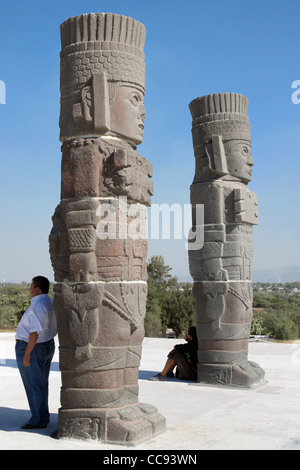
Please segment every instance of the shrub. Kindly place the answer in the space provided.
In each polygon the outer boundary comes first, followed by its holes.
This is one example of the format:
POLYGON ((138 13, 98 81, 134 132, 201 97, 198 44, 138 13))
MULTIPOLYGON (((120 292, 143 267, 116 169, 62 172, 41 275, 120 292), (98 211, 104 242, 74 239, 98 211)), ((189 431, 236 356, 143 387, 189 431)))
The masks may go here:
POLYGON ((260 311, 260 313, 254 313, 253 318, 251 324, 251 334, 254 335, 267 335, 269 334, 266 328, 265 328, 262 316, 260 311))
POLYGON ((292 316, 291 312, 277 310, 271 309, 267 309, 260 312, 254 312, 254 314, 251 325, 251 334, 260 335, 268 335, 273 337, 279 340, 288 340, 295 339, 298 334, 298 330, 297 325, 292 316))
POLYGON ((263 316, 263 324, 266 330, 268 331, 269 335, 273 336, 277 339, 282 340, 290 340, 296 338, 298 333, 296 324, 285 311, 266 311, 263 316))

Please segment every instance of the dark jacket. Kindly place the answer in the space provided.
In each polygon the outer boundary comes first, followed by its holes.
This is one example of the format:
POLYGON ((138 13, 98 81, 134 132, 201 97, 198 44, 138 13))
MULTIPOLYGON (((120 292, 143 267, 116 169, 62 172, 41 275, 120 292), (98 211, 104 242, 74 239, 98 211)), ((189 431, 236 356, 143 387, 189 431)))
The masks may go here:
POLYGON ((198 347, 197 340, 193 340, 184 344, 181 344, 175 345, 174 349, 179 352, 185 357, 191 368, 195 371, 197 371, 197 353, 198 347))

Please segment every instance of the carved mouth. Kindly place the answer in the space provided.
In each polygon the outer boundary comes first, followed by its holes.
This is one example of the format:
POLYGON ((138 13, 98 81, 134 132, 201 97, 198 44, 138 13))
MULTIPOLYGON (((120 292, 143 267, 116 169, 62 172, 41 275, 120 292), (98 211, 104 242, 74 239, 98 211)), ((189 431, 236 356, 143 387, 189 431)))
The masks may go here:
POLYGON ((144 130, 144 125, 143 124, 139 124, 138 127, 142 130, 144 130))

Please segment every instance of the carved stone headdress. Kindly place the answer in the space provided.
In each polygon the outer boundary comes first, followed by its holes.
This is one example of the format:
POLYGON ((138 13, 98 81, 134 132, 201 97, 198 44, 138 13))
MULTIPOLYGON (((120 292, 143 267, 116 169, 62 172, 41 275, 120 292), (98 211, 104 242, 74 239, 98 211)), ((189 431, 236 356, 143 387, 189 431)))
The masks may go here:
POLYGON ((120 15, 108 13, 90 13, 67 19, 61 26, 61 110, 60 121, 61 133, 60 137, 62 141, 74 136, 85 134, 100 135, 109 130, 109 106, 113 100, 117 87, 121 85, 133 86, 144 93, 145 73, 144 54, 143 50, 146 32, 144 25, 134 19, 120 15))
MULTIPOLYGON (((250 125, 247 114, 248 102, 247 97, 239 94, 231 93, 218 93, 200 97, 193 100, 189 105, 190 111, 193 119, 192 126, 192 134, 195 157, 202 157, 206 153, 209 158, 209 167, 219 174, 228 175, 223 143, 232 140, 244 140, 250 143, 251 141, 250 125)), ((203 175, 206 171, 202 169, 203 175)))
POLYGON ((193 120, 193 137, 197 138, 198 145, 202 145, 211 142, 211 135, 223 135, 223 140, 240 139, 251 141, 250 132, 250 126, 247 114, 248 100, 246 96, 232 93, 218 93, 197 98, 189 104, 190 109, 193 120))

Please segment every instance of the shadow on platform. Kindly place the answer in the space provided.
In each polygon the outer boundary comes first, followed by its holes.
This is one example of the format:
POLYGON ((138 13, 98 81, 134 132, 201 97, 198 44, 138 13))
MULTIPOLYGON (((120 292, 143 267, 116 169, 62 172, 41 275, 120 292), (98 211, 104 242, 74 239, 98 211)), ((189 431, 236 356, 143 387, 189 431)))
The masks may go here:
POLYGON ((58 413, 50 413, 50 422, 47 428, 42 429, 26 430, 22 430, 21 427, 23 425, 30 419, 31 415, 30 410, 19 409, 4 407, 0 407, 0 414, 1 418, 0 423, 0 431, 13 432, 17 431, 24 432, 31 432, 40 434, 44 435, 48 435, 57 428, 58 417, 58 413))

